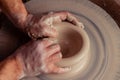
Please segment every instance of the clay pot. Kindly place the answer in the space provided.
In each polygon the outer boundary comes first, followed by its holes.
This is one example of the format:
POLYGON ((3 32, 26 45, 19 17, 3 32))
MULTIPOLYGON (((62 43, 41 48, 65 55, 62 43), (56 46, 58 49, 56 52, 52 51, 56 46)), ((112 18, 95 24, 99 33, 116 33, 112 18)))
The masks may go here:
POLYGON ((56 78, 61 78, 65 76, 66 78, 71 76, 71 77, 79 72, 84 70, 87 67, 85 67, 89 61, 88 62, 89 58, 89 53, 88 55, 90 48, 90 44, 89 39, 84 29, 80 28, 82 27, 75 26, 72 24, 67 22, 63 22, 61 23, 53 25, 57 28, 57 29, 59 33, 58 39, 57 37, 59 43, 61 47, 61 50, 63 54, 63 58, 58 64, 59 66, 66 67, 66 66, 71 68, 71 71, 67 72, 68 73, 58 74, 51 74, 46 76, 53 79, 52 80, 54 79, 52 78, 58 79, 56 78))

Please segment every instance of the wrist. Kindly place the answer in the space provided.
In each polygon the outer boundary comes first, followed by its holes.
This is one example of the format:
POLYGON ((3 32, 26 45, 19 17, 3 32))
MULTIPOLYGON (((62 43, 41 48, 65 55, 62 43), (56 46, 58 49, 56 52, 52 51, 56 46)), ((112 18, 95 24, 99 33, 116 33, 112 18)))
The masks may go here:
POLYGON ((25 77, 24 68, 25 67, 22 59, 21 60, 21 56, 17 55, 16 57, 15 55, 16 64, 19 71, 18 79, 19 78, 20 79, 24 77, 25 77))
POLYGON ((28 34, 29 37, 33 39, 37 39, 38 37, 37 32, 38 26, 35 26, 38 19, 31 14, 28 14, 26 20, 24 24, 25 28, 24 26, 24 32, 28 34), (34 26, 34 27, 33 28, 33 26, 34 26))
POLYGON ((23 32, 25 32, 25 28, 26 28, 27 15, 28 16, 28 14, 17 14, 16 16, 17 16, 17 20, 14 20, 13 23, 15 23, 16 27, 17 27, 22 30, 23 32), (16 22, 16 23, 15 22, 16 22))
POLYGON ((15 56, 11 56, 9 57, 0 63, 0 74, 1 72, 0 77, 1 75, 0 80, 9 80, 7 79, 12 80, 19 80, 21 77, 23 73, 23 70, 20 62, 15 56))

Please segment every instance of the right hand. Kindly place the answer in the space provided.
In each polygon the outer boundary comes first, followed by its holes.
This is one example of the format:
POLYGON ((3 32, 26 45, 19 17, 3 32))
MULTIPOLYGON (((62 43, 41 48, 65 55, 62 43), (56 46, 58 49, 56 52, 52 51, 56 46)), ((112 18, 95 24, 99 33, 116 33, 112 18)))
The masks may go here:
POLYGON ((60 51, 60 46, 52 40, 44 39, 43 40, 33 41, 35 40, 31 41, 20 48, 15 52, 15 56, 19 59, 21 64, 22 64, 23 70, 24 75, 20 75, 23 76, 33 76, 44 73, 46 74, 47 73, 62 73, 66 72, 70 70, 69 68, 64 68, 60 67, 55 64, 56 63, 61 60, 62 56, 61 52, 60 51))
POLYGON ((41 18, 38 18, 31 14, 28 14, 28 15, 25 21, 24 22, 25 29, 29 36, 33 39, 34 39, 45 36, 46 38, 46 36, 49 37, 55 37, 59 34, 58 33, 56 30, 55 26, 52 25, 55 23, 59 23, 63 21, 67 21, 77 26, 79 26, 83 28, 83 27, 82 23, 79 22, 75 16, 70 13, 65 11, 60 11, 62 12, 54 12, 56 13, 52 12, 42 16, 41 18))

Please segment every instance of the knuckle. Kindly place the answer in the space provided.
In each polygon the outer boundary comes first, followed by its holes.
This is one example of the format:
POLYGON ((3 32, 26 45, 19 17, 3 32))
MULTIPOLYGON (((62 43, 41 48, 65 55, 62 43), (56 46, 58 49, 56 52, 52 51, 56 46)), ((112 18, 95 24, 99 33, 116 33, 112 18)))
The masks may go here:
POLYGON ((47 39, 43 39, 41 43, 43 44, 41 45, 45 45, 50 42, 49 41, 48 39, 47 39))
POLYGON ((60 49, 60 45, 58 44, 56 44, 55 49, 56 47, 59 51, 60 49))
POLYGON ((45 26, 41 28, 41 37, 44 36, 46 36, 47 31, 47 27, 45 26))
POLYGON ((50 49, 58 52, 61 50, 59 45, 53 45, 53 47, 52 45, 50 49))

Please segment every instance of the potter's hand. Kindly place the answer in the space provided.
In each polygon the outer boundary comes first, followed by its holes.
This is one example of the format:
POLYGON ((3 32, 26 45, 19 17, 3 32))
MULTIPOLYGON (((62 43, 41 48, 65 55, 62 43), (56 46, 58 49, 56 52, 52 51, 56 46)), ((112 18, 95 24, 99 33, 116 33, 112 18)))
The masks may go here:
POLYGON ((80 25, 82 24, 73 16, 73 15, 68 12, 56 12, 54 13, 52 12, 46 15, 45 15, 41 18, 36 17, 33 15, 28 13, 23 3, 22 4, 22 0, 0 0, 0 8, 1 8, 3 13, 5 13, 8 17, 16 26, 17 27, 22 30, 28 33, 29 36, 34 39, 45 36, 46 37, 55 37, 57 36, 57 32, 54 26, 53 28, 52 25, 55 22, 67 21, 72 23, 78 26, 84 27, 80 25))
POLYGON ((56 13, 52 12, 49 12, 48 15, 44 15, 41 20, 43 24, 45 24, 51 26, 52 26, 52 24, 57 22, 58 23, 63 21, 67 21, 77 26, 84 27, 81 25, 82 23, 78 21, 76 17, 72 14, 66 11, 62 11, 60 12, 54 12, 56 13))
POLYGON ((23 66, 21 67, 23 67, 24 77, 25 75, 28 76, 33 76, 43 73, 63 73, 69 70, 69 68, 62 68, 55 65, 55 63, 61 60, 62 55, 60 51, 60 46, 53 41, 52 40, 44 39, 45 40, 31 41, 17 50, 15 53, 15 55, 20 61, 23 66))
POLYGON ((58 23, 63 21, 67 21, 74 24, 74 25, 84 27, 80 25, 82 24, 73 16, 73 15, 68 12, 57 12, 55 13, 51 12, 46 15, 43 15, 42 19, 41 17, 40 19, 30 14, 27 16, 25 24, 26 30, 30 37, 32 37, 34 39, 45 36, 46 37, 56 37, 57 36, 57 32, 54 26, 53 25, 54 23, 58 23))

